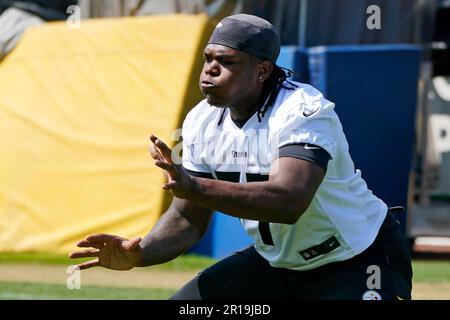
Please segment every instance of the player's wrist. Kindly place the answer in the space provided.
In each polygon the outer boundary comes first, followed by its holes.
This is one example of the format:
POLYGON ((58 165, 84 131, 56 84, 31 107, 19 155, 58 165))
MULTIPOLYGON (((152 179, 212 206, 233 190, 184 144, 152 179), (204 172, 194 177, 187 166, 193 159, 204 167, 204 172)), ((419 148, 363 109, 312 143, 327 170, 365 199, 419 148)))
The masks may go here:
POLYGON ((137 259, 135 267, 147 267, 153 265, 152 261, 151 250, 150 250, 141 242, 139 245, 139 250, 140 248, 139 254, 139 258, 137 259))
POLYGON ((140 245, 138 246, 139 252, 138 257, 134 267, 143 267, 145 266, 144 259, 144 250, 140 245))
POLYGON ((195 198, 198 193, 199 187, 199 180, 198 178, 193 176, 189 176, 189 184, 187 192, 186 199, 191 199, 195 198))

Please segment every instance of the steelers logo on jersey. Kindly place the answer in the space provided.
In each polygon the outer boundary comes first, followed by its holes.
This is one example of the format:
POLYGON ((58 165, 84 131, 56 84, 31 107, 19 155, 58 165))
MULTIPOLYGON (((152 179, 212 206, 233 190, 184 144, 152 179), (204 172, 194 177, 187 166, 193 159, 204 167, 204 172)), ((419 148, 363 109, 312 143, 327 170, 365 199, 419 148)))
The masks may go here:
POLYGON ((369 290, 365 292, 362 297, 362 300, 382 300, 382 299, 381 295, 377 292, 373 290, 369 290))

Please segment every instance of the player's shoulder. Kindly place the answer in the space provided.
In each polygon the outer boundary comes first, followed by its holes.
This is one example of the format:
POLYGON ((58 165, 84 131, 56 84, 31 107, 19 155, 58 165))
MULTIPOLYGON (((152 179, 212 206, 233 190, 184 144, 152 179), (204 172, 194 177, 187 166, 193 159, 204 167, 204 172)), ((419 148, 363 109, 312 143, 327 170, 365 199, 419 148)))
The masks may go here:
POLYGON ((274 116, 279 115, 277 116, 289 114, 291 116, 295 115, 301 117, 307 118, 319 116, 324 113, 328 113, 334 109, 334 103, 326 99, 322 93, 319 90, 308 84, 291 81, 293 85, 289 87, 290 89, 283 88, 281 92, 283 97, 274 110, 274 116))
POLYGON ((276 131, 291 126, 299 127, 311 120, 319 120, 324 121, 330 124, 330 120, 335 119, 334 107, 334 103, 324 98, 323 94, 311 85, 297 82, 292 82, 295 87, 291 86, 290 89, 282 88, 276 103, 270 115, 269 122, 269 127, 276 131))
POLYGON ((183 121, 182 132, 183 139, 186 143, 198 140, 202 140, 216 122, 220 114, 221 109, 212 106, 205 101, 207 100, 203 100, 190 110, 183 121))
POLYGON ((213 107, 209 104, 208 104, 205 99, 198 103, 195 107, 190 110, 186 116, 183 124, 184 128, 186 126, 201 127, 211 122, 216 116, 217 118, 218 108, 213 107))

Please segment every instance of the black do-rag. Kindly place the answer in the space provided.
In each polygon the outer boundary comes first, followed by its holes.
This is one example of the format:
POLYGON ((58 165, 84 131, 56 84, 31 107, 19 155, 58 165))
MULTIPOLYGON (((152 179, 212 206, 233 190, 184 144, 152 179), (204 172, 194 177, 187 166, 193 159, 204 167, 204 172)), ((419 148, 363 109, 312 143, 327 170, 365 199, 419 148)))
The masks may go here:
POLYGON ((280 52, 280 38, 277 31, 268 21, 256 16, 245 14, 237 14, 222 19, 218 24, 208 42, 208 44, 216 44, 223 45, 241 51, 245 52, 256 57, 270 60, 275 64, 280 52))

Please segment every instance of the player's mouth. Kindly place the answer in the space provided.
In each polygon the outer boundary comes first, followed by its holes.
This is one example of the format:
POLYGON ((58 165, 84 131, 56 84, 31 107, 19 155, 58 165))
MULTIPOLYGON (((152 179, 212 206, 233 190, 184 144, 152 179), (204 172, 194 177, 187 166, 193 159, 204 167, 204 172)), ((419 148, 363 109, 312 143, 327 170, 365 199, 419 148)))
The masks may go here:
POLYGON ((217 86, 217 85, 210 81, 206 80, 202 80, 200 84, 201 88, 203 89, 207 89, 216 88, 217 86))

